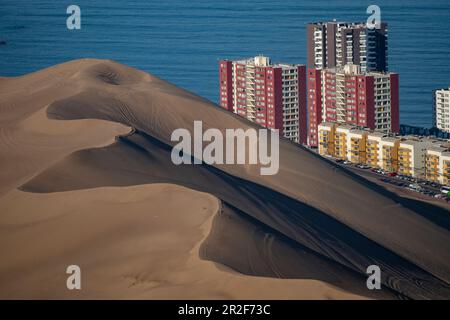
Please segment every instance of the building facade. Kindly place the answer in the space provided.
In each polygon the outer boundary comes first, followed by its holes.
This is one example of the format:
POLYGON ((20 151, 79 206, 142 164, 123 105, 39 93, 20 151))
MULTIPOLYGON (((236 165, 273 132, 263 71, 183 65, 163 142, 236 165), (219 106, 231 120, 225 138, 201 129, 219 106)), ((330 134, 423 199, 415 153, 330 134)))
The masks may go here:
POLYGON ((399 158, 398 160, 399 151, 400 139, 393 137, 385 137, 380 138, 379 149, 379 156, 378 167, 388 172, 398 172, 399 168, 399 158))
POLYGON ((446 132, 450 132, 450 87, 447 89, 439 89, 434 92, 434 98, 433 119, 433 126, 441 130, 446 132))
POLYGON ((350 63, 360 66, 363 72, 370 71, 388 71, 388 29, 386 23, 382 23, 375 28, 371 29, 364 23, 358 23, 338 22, 334 21, 332 22, 325 22, 309 23, 307 26, 307 64, 308 68, 323 69, 343 66, 350 63))
POLYGON ((308 145, 313 146, 318 146, 318 125, 322 122, 326 120, 321 118, 323 113, 324 113, 322 105, 322 75, 321 70, 315 69, 308 69, 307 83, 308 91, 308 97, 307 95, 308 103, 308 145))
POLYGON ((389 133, 399 133, 399 83, 398 74, 394 73, 376 72, 362 73, 359 66, 349 64, 339 68, 332 68, 320 70, 314 69, 308 69, 308 109, 309 113, 308 132, 308 145, 314 147, 318 146, 317 125, 322 122, 336 122, 389 133))
POLYGON ((334 144, 335 138, 335 128, 338 126, 334 123, 327 123, 325 122, 318 125, 318 139, 319 137, 318 150, 319 154, 326 156, 334 156, 335 154, 335 148, 334 144))
POLYGON ((399 143, 398 154, 398 173, 403 175, 424 178, 425 170, 425 155, 426 149, 423 141, 416 139, 407 139, 399 143))
POLYGON ((278 64, 271 64, 270 58, 262 56, 258 56, 250 59, 233 61, 223 60, 219 61, 220 101, 220 106, 264 127, 271 129, 278 129, 281 135, 295 142, 305 144, 307 140, 307 114, 306 91, 306 65, 278 64))
POLYGON ((430 181, 436 182, 445 185, 450 185, 450 150, 448 147, 440 146, 435 146, 427 150, 426 157, 426 179, 430 181))
POLYGON ((382 140, 386 135, 382 133, 378 132, 372 132, 367 136, 366 143, 366 164, 372 167, 377 168, 381 168, 380 164, 382 158, 382 154, 380 150, 381 148, 382 140))

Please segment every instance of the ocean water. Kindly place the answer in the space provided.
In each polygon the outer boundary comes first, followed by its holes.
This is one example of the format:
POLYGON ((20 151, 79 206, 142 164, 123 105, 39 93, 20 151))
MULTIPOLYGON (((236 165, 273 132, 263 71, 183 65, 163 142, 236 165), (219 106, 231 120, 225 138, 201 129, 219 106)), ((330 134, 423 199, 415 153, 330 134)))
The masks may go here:
POLYGON ((287 0, 279 1, 261 0, 257 1, 135 0, 128 1, 110 0, 46 0, 0 0, 0 41, 5 40, 6 44, 0 45, 0 76, 17 76, 68 60, 87 57, 112 59, 152 73, 198 94, 214 102, 218 101, 218 60, 222 58, 238 58, 264 54, 270 56, 272 60, 293 63, 306 63, 306 22, 332 20, 365 21, 367 5, 374 4, 380 6, 382 20, 389 23, 389 60, 390 70, 400 73, 400 112, 402 124, 431 126, 432 90, 450 86, 450 0, 427 1, 417 0, 383 1, 327 0, 303 1, 287 0), (66 9, 71 3, 81 7, 81 30, 67 30, 66 25, 66 9))

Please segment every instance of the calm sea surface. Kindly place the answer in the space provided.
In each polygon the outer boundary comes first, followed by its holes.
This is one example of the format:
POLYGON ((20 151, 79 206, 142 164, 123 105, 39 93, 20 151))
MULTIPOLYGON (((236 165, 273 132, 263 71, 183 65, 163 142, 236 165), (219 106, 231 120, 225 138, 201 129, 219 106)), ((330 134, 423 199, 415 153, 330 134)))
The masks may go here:
POLYGON ((222 1, 152 0, 144 1, 82 0, 24 1, 0 0, 0 41, 5 40, 6 44, 0 45, 0 76, 16 76, 72 59, 87 57, 112 59, 152 73, 216 102, 218 97, 217 62, 220 58, 237 58, 263 54, 270 56, 272 60, 294 63, 306 63, 306 47, 305 26, 308 22, 333 19, 355 21, 367 20, 366 7, 372 3, 381 7, 382 20, 389 23, 389 58, 390 70, 400 73, 400 86, 401 124, 431 126, 432 89, 450 86, 450 0, 430 1, 406 0, 396 1, 353 1, 349 0, 325 1, 262 1, 222 1), (74 3, 81 7, 82 30, 70 31, 66 28, 66 7, 74 3))

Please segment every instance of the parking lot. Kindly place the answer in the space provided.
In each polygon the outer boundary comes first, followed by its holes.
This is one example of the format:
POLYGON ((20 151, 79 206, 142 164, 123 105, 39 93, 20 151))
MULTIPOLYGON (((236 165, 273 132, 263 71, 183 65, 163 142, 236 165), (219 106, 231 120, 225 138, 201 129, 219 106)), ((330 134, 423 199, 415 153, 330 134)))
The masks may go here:
POLYGON ((397 189, 402 189, 410 193, 415 193, 444 203, 450 201, 450 195, 441 192, 442 185, 438 183, 428 181, 408 176, 400 175, 390 172, 385 171, 365 165, 351 163, 351 162, 342 160, 334 159, 335 162, 355 172, 360 175, 364 176, 370 180, 376 180, 379 182, 391 185, 397 189))

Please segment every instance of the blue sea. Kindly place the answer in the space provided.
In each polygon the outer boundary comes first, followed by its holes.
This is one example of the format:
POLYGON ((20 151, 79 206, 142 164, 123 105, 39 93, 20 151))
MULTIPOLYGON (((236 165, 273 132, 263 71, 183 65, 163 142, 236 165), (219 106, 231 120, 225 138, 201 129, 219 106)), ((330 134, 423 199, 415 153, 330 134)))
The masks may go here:
POLYGON ((389 60, 390 70, 400 73, 400 86, 401 124, 431 126, 432 90, 450 86, 450 0, 426 1, 419 0, 381 1, 330 0, 298 1, 291 0, 273 1, 153 0, 144 1, 94 0, 48 1, 28 0, 0 0, 0 40, 7 42, 0 45, 0 76, 17 76, 68 60, 87 57, 111 59, 145 70, 216 102, 218 98, 218 60, 222 58, 238 58, 264 54, 270 56, 272 60, 293 63, 306 63, 306 22, 332 20, 365 21, 369 15, 365 12, 369 4, 377 4, 381 9, 381 19, 389 23, 389 60), (68 30, 66 26, 66 9, 71 3, 81 7, 81 30, 68 30))

